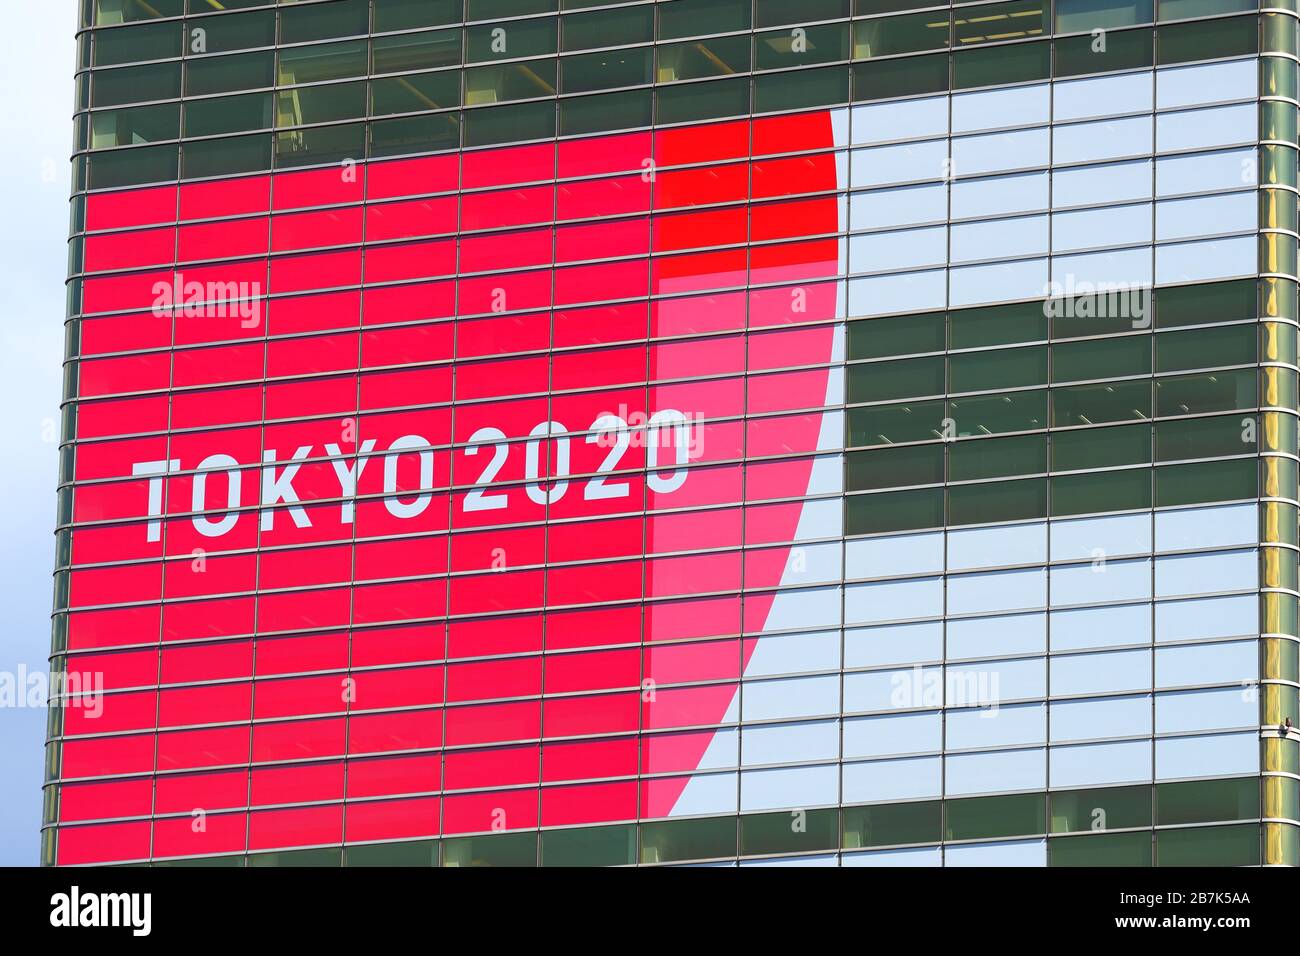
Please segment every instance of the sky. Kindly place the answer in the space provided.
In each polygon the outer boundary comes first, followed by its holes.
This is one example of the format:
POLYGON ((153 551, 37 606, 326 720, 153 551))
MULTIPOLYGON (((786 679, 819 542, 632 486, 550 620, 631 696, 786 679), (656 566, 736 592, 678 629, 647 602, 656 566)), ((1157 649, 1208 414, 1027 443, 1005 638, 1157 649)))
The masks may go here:
MULTIPOLYGON (((76 0, 46 0, 23 6, 21 27, 0 32, 0 89, 4 89, 6 148, 0 155, 0 216, 6 227, 0 235, 0 391, 5 420, 0 427, 0 663, 0 682, 48 669, 57 457, 57 426, 61 373, 74 95, 76 0)), ((38 864, 45 710, 0 701, 0 866, 38 864)))

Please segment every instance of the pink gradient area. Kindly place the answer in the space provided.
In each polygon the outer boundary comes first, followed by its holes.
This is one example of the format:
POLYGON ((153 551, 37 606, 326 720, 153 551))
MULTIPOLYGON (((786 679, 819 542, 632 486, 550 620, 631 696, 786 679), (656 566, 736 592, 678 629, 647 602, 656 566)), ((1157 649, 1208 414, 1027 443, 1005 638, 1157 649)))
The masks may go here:
MULTIPOLYGON (((837 243, 828 240, 794 247, 767 247, 760 281, 809 284, 754 292, 749 299, 749 327, 783 325, 793 321, 825 321, 835 317, 837 297, 834 282, 817 282, 838 274, 837 243), (801 313, 791 307, 799 297, 801 313)), ((655 711, 653 726, 706 725, 721 722, 739 692, 739 684, 729 683, 660 693, 664 704, 655 711)), ((751 337, 748 368, 761 367, 772 360, 763 346, 777 347, 805 362, 827 365, 831 357, 836 329, 829 323, 790 331, 782 343, 764 342, 757 350, 751 337)), ((655 736, 654 766, 666 770, 696 770, 715 735, 712 731, 655 736)), ((764 425, 769 445, 810 452, 818 447, 823 415, 776 417, 764 425)), ((794 460, 762 488, 746 487, 745 502, 772 497, 797 497, 806 494, 811 476, 812 458, 794 460)), ((685 775, 642 781, 640 816, 651 818, 671 815, 691 777, 685 775)), ((750 553, 746 558, 746 585, 751 588, 772 588, 780 585, 789 554, 789 547, 765 552, 760 563, 750 553)), ((836 199, 830 195, 805 205, 801 212, 807 234, 833 232, 838 228, 836 199)), ((834 141, 830 112, 798 119, 800 148, 833 147, 834 141)), ((795 536, 803 506, 796 505, 764 512, 764 532, 771 540, 792 541, 795 536)), ((764 630, 775 596, 771 590, 745 596, 743 607, 743 630, 750 635, 764 630)), ((804 190, 795 185, 793 192, 837 188, 837 174, 833 152, 811 157, 805 169, 812 179, 804 190)), ((791 385, 797 388, 805 408, 824 404, 829 372, 824 367, 801 375, 791 385)), ((756 643, 752 636, 742 640, 742 673, 748 665, 756 643)), ((697 278, 681 278, 682 285, 692 287, 697 278)), ((723 272, 719 285, 730 277, 723 272)))

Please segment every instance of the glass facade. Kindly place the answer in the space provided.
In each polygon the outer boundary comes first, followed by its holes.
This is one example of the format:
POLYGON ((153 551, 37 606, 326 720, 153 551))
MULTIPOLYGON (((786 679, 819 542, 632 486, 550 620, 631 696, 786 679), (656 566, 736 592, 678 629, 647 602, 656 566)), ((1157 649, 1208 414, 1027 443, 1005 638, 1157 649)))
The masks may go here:
POLYGON ((910 0, 304 0, 84 0, 81 10, 52 663, 65 691, 49 722, 43 862, 61 865, 1264 865, 1300 863, 1298 320, 1297 14, 1234 0, 1064 0, 928 5, 910 0))

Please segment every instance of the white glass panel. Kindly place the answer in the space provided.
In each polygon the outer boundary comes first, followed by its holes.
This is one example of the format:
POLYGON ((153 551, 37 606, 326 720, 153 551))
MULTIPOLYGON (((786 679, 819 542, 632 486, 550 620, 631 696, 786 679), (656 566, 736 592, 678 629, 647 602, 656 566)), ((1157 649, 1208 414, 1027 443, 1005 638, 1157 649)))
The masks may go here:
POLYGON ((1051 525, 1051 561, 1110 559, 1151 552, 1152 518, 1149 513, 1053 521, 1051 525))
POLYGON ((1039 215, 953 225, 951 229, 950 258, 952 262, 962 262, 1044 255, 1049 251, 1048 216, 1039 215))
POLYGON ((1151 651, 1147 649, 1126 650, 1063 656, 1054 656, 1051 660, 1050 690, 1055 697, 1065 696, 1108 693, 1145 689, 1151 685, 1151 651))
POLYGON ((1141 156, 1152 151, 1152 118, 1148 116, 1133 117, 1080 123, 1053 127, 1053 149, 1052 160, 1054 164, 1091 163, 1131 156, 1141 156))
POLYGON ((1259 721, 1259 704, 1257 690, 1252 686, 1242 686, 1220 689, 1158 693, 1156 697, 1156 733, 1160 734, 1204 730, 1212 730, 1256 726, 1259 721))
POLYGON ((944 264, 947 256, 947 226, 934 226, 921 228, 851 236, 849 240, 849 263, 852 272, 889 272, 944 264))
POLYGON ((997 264, 955 267, 950 272, 950 304, 954 307, 1043 296, 1047 286, 1048 268, 1046 258, 997 264))
POLYGON ((1156 562, 1155 577, 1157 597, 1203 594, 1225 591, 1241 590, 1258 586, 1258 555, 1255 549, 1203 555, 1173 556, 1157 557, 1156 562))
POLYGON ((1152 278, 1152 256, 1150 247, 1145 247, 1109 252, 1098 252, 1056 256, 1052 263, 1052 281, 1066 288, 1076 288, 1085 283, 1098 287, 1134 286, 1141 287, 1150 286, 1152 278))
POLYGON ((1054 253, 1109 247, 1152 241, 1152 211, 1150 202, 1127 205, 1117 205, 1106 208, 1054 213, 1052 225, 1052 245, 1054 253))
POLYGON ((844 712, 903 710, 924 707, 938 707, 943 705, 943 675, 941 667, 919 667, 845 674, 844 679, 844 712))
POLYGON ((945 791, 949 796, 1006 791, 1042 789, 1046 787, 1046 749, 1039 748, 1030 750, 951 755, 945 758, 945 791))
POLYGON ((1047 639, 1046 614, 1036 613, 950 620, 947 625, 947 653, 949 659, 957 660, 1040 653, 1045 652, 1047 639))
POLYGON ((1048 128, 984 134, 952 139, 953 172, 960 177, 978 175, 1006 170, 1043 166, 1049 164, 1049 140, 1048 128))
POLYGON ((914 182, 944 179, 947 166, 948 146, 946 139, 919 143, 911 143, 855 150, 850 154, 851 182, 854 188, 886 185, 891 183, 914 182))
POLYGON ((1047 863, 1046 840, 975 844, 953 845, 945 847, 945 865, 951 867, 1045 867, 1047 863))
POLYGON ((850 629, 845 632, 844 660, 846 668, 878 666, 926 661, 941 660, 943 656, 943 623, 935 621, 930 623, 895 625, 872 628, 850 629))
POLYGON ((793 807, 798 808, 838 803, 839 783, 839 765, 825 765, 819 766, 747 771, 741 773, 741 812, 793 807))
POLYGON ((948 532, 948 549, 947 562, 948 570, 952 571, 1008 565, 1041 563, 1046 560, 1046 524, 1042 522, 1026 524, 956 530, 948 532))
POLYGON ((1049 204, 1049 173, 1045 171, 955 181, 951 189, 951 214, 953 219, 996 216, 1021 212, 1032 212, 1047 208, 1049 204))
POLYGON ((839 678, 834 676, 821 676, 781 680, 748 682, 742 688, 742 719, 746 721, 795 718, 834 714, 839 710, 839 678))
POLYGON ((845 759, 936 752, 942 749, 942 721, 939 712, 930 712, 845 719, 843 725, 843 750, 845 759))
POLYGON ((946 184, 939 183, 851 193, 850 198, 850 227, 855 230, 890 228, 930 222, 940 222, 946 219, 948 208, 948 188, 946 184))
POLYGON ((855 279, 849 282, 849 309, 852 316, 857 317, 943 308, 946 304, 947 278, 944 270, 855 279))
POLYGON ((1258 177, 1255 150, 1243 148, 1206 153, 1158 158, 1156 166, 1156 194, 1161 197, 1191 193, 1205 193, 1255 185, 1258 177))
POLYGON ((939 616, 943 614, 943 583, 941 578, 927 578, 915 580, 846 585, 844 613, 846 623, 869 623, 939 616))
POLYGON ((847 540, 845 545, 847 578, 867 578, 942 573, 944 566, 944 541, 942 531, 918 534, 898 535, 847 540))
POLYGON ((950 576, 948 590, 948 614, 981 613, 1042 607, 1046 606, 1046 570, 1041 568, 1015 571, 1002 571, 950 576))
POLYGON ((840 640, 838 631, 824 631, 764 636, 757 640, 745 671, 747 677, 805 672, 838 670, 840 662, 840 640))
POLYGON ((1258 61, 1253 58, 1225 62, 1167 68, 1157 71, 1157 107, 1161 109, 1256 97, 1258 89, 1258 61))
POLYGON ((1209 196, 1163 201, 1156 205, 1156 237, 1160 240, 1176 240, 1218 233, 1243 232, 1258 228, 1258 207, 1255 193, 1244 191, 1209 196))
POLYGON ((1153 773, 1152 742, 1147 740, 1101 744, 1089 744, 1065 747, 1052 747, 1050 757, 1050 787, 1102 786, 1152 780, 1153 773))
POLYGON ((744 726, 741 733, 741 763, 745 766, 769 764, 834 760, 839 756, 840 737, 838 720, 821 722, 744 726))
POLYGON ((1156 550, 1169 551, 1254 544, 1258 541, 1259 530, 1256 503, 1162 511, 1155 514, 1156 550))
POLYGON ((1128 737, 1151 734, 1153 725, 1152 698, 1150 694, 1133 696, 1050 702, 1050 731, 1052 741, 1096 740, 1114 737, 1128 737))
POLYGON ((1159 285, 1247 275, 1256 271, 1257 259, 1256 237, 1251 236, 1162 245, 1156 246, 1156 280, 1159 285))
POLYGON ((954 750, 1037 744, 1045 743, 1046 736, 1046 704, 1034 703, 993 708, 949 710, 946 717, 946 750, 954 750))
POLYGON ((933 136, 945 136, 948 132, 948 96, 934 96, 887 103, 870 104, 851 108, 852 141, 854 145, 911 139, 922 139, 933 136))
POLYGON ((1150 642, 1152 633, 1152 611, 1150 603, 1113 607, 1088 608, 1050 612, 1051 645, 1054 652, 1150 642))
MULTIPOLYGON (((1053 118, 1057 122, 1134 112, 1148 111, 1152 108, 1153 86, 1151 71, 1136 73, 1078 79, 1058 80, 1054 85, 1053 118)), ((1058 30, 1068 29, 1058 22, 1058 30)), ((1058 21, 1061 15, 1058 10, 1058 21)))
POLYGON ((1033 85, 953 94, 952 99, 951 125, 954 134, 980 130, 1045 124, 1049 121, 1051 110, 1050 88, 1047 83, 1033 85))
POLYGON ((1145 159, 1116 163, 1052 170, 1052 205, 1054 209, 1096 205, 1100 196, 1111 202, 1124 202, 1150 198, 1152 194, 1152 160, 1145 159))
POLYGON ((996 661, 948 666, 946 674, 946 700, 948 706, 970 706, 1041 697, 1046 693, 1046 666, 1043 657, 1005 661, 996 661))
POLYGON ((839 866, 837 856, 833 854, 795 857, 775 858, 752 860, 741 860, 738 864, 742 867, 834 867, 839 866))
POLYGON ((881 802, 938 796, 941 792, 942 757, 921 757, 847 764, 843 766, 842 799, 845 804, 881 802))
POLYGON ((1227 643, 1199 644, 1159 648, 1156 652, 1156 679, 1158 687, 1167 687, 1253 681, 1259 677, 1258 655, 1260 647, 1256 641, 1240 641, 1227 643))
POLYGON ((1159 114, 1156 121, 1156 139, 1158 152, 1198 149, 1232 145, 1258 139, 1258 108, 1254 102, 1206 109, 1198 109, 1159 114))
POLYGON ((846 853, 842 855, 842 867, 942 867, 942 854, 940 848, 936 847, 911 848, 860 853, 846 853))
POLYGON ((1051 602, 1053 606, 1110 603, 1151 598, 1151 559, 1095 560, 1087 564, 1055 566, 1051 569, 1051 602))
POLYGON ((1241 636, 1257 633, 1259 617, 1259 600, 1255 594, 1237 596, 1157 603, 1155 607, 1156 641, 1163 642, 1241 636))
POLYGON ((1232 776, 1256 773, 1259 769, 1259 739, 1257 733, 1242 733, 1189 737, 1177 737, 1156 741, 1156 770, 1158 779, 1172 779, 1211 776, 1232 776))

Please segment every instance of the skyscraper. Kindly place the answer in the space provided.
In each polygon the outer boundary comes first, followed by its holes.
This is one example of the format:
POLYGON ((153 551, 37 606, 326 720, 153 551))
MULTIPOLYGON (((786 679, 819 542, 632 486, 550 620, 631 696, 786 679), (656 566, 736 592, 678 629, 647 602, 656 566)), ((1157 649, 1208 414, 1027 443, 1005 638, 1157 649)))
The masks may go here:
POLYGON ((306 0, 82 0, 52 665, 66 704, 51 709, 43 849, 46 864, 415 865, 1260 865, 1300 861, 1297 611, 1297 14, 1237 0, 1037 0, 928 6, 907 0, 306 0))

